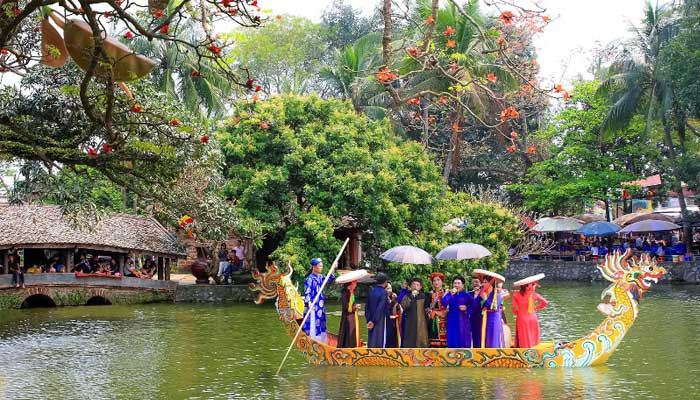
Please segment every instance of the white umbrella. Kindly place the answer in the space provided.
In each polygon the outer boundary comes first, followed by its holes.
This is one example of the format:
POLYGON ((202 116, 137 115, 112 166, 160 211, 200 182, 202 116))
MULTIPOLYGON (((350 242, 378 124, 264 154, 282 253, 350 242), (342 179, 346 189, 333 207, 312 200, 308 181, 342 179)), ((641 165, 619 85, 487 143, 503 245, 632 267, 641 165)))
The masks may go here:
POLYGON ((619 231, 620 233, 643 232, 650 232, 665 231, 681 229, 682 227, 676 224, 670 222, 658 220, 646 220, 637 222, 631 224, 619 231))
POLYGON ((425 251, 419 248, 412 246, 397 246, 386 251, 380 255, 381 259, 388 261, 410 264, 433 264, 433 257, 425 251))
POLYGON ((474 259, 478 259, 493 255, 490 251, 481 245, 473 243, 458 243, 449 246, 443 249, 437 254, 435 258, 441 260, 453 260, 474 259))
POLYGON ((575 231, 579 229, 583 224, 582 222, 576 219, 568 217, 558 217, 547 217, 540 219, 536 225, 531 228, 531 231, 542 232, 566 232, 575 231))

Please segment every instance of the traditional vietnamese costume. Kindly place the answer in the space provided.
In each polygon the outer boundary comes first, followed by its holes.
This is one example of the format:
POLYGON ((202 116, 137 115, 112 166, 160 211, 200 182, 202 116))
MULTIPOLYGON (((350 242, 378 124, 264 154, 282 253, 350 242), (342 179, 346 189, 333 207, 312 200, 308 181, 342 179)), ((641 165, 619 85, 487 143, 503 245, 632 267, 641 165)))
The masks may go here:
POLYGON ((461 291, 453 295, 451 292, 446 293, 441 302, 447 307, 446 330, 446 342, 448 348, 468 348, 472 346, 472 341, 470 321, 471 303, 470 296, 472 294, 461 291), (466 310, 460 310, 461 305, 466 306, 466 310))

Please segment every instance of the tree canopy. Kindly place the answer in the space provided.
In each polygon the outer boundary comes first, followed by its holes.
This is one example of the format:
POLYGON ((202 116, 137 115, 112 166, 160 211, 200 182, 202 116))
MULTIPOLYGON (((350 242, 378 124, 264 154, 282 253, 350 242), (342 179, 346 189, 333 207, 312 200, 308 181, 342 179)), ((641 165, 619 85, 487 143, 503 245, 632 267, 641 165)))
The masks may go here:
MULTIPOLYGON (((243 213, 241 217, 259 221, 266 239, 279 244, 271 256, 282 262, 290 260, 304 268, 311 257, 322 256, 327 260, 333 258, 342 243, 334 235, 335 229, 349 225, 366 231, 364 243, 370 257, 393 246, 413 244, 435 252, 459 237, 441 230, 450 218, 474 216, 474 223, 462 236, 482 243, 489 240, 497 254, 493 265, 503 267, 508 246, 518 237, 517 222, 507 211, 477 205, 462 195, 453 194, 445 183, 438 168, 416 143, 401 139, 392 132, 387 120, 373 121, 356 114, 349 103, 336 100, 322 100, 316 96, 304 97, 282 96, 250 106, 239 106, 234 117, 217 136, 227 164, 225 193, 243 213)), ((422 269, 428 271, 429 267, 402 268, 402 276, 422 269)))

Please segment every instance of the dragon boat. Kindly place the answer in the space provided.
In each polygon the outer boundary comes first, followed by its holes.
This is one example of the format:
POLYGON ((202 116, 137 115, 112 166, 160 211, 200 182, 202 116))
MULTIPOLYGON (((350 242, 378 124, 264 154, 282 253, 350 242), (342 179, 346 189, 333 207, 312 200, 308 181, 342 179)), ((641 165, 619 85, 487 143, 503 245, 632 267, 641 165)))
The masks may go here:
MULTIPOLYGON (((521 368, 585 367, 602 364, 611 356, 632 325, 638 314, 638 303, 646 291, 666 272, 664 268, 656 265, 655 259, 648 256, 632 257, 629 250, 623 254, 616 252, 607 256, 603 262, 597 266, 604 278, 612 283, 603 291, 598 309, 606 318, 589 334, 579 339, 567 342, 544 342, 532 348, 336 348, 337 336, 328 333, 328 343, 323 343, 311 338, 302 331, 297 338, 295 345, 311 364, 330 366, 380 366, 403 367, 486 367, 521 368)), ((290 279, 293 271, 289 266, 285 272, 271 264, 266 273, 254 273, 255 283, 250 284, 251 289, 259 292, 254 303, 260 304, 267 299, 276 299, 276 307, 279 317, 290 337, 294 338, 303 317, 303 299, 290 279)))

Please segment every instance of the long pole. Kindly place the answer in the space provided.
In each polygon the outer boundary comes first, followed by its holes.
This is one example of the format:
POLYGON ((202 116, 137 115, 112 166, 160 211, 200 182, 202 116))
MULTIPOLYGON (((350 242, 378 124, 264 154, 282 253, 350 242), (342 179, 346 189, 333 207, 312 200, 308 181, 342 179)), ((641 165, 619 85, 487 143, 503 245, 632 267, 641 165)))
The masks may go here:
POLYGON ((310 314, 313 310, 320 297, 325 286, 329 280, 334 271, 337 266, 338 261, 344 250, 349 242, 350 238, 346 238, 330 269, 323 282, 319 291, 309 307, 309 309, 306 313, 280 365, 276 373, 278 376, 287 358, 299 335, 302 330, 304 325, 310 314))

